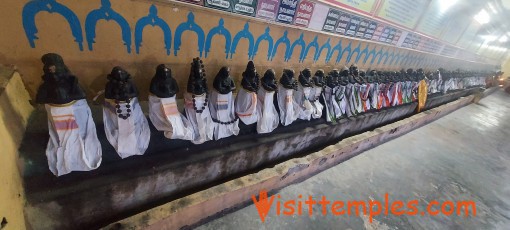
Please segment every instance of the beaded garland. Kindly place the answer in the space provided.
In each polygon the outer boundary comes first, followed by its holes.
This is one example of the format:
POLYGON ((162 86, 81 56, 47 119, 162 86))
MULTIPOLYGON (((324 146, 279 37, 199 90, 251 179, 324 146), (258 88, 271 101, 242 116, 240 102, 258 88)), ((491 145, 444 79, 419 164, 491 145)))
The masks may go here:
POLYGON ((217 119, 211 117, 213 121, 213 122, 218 123, 223 125, 227 125, 232 124, 238 120, 239 118, 237 114, 235 114, 235 118, 233 120, 226 122, 221 121, 217 119))
POLYGON ((196 113, 202 113, 207 106, 208 104, 208 93, 205 93, 205 98, 204 103, 201 109, 197 109, 196 104, 195 96, 193 93, 192 97, 193 107, 196 113))
POLYGON ((131 111, 130 98, 126 99, 126 106, 125 104, 126 109, 126 113, 124 116, 123 111, 121 108, 120 101, 116 99, 115 102, 116 106, 115 106, 117 110, 116 111, 118 115, 118 117, 125 120, 129 118, 130 116, 131 111))

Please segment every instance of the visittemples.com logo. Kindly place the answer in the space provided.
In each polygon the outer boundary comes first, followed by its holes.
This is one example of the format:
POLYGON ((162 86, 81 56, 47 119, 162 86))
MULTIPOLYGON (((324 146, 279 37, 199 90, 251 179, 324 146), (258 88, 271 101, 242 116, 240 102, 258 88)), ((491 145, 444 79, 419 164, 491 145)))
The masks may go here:
POLYGON ((264 224, 266 217, 273 207, 277 216, 291 216, 296 215, 301 216, 307 214, 311 216, 314 214, 313 208, 317 205, 320 206, 320 213, 324 216, 329 215, 340 216, 345 215, 349 216, 353 215, 360 216, 359 214, 368 215, 370 223, 373 221, 373 217, 380 215, 394 215, 399 216, 403 215, 414 216, 419 215, 423 216, 428 215, 432 216, 441 215, 449 216, 454 215, 469 217, 470 216, 476 216, 476 203, 473 201, 452 201, 448 200, 439 202, 435 200, 430 201, 426 206, 425 210, 419 210, 420 204, 418 200, 411 200, 406 202, 399 200, 390 200, 387 192, 383 201, 373 200, 364 201, 360 200, 340 201, 342 200, 330 200, 323 196, 319 199, 315 199, 311 196, 305 197, 299 194, 297 199, 291 199, 285 200, 278 194, 268 196, 267 191, 263 190, 259 192, 258 198, 253 194, 252 198, 261 220, 264 224))

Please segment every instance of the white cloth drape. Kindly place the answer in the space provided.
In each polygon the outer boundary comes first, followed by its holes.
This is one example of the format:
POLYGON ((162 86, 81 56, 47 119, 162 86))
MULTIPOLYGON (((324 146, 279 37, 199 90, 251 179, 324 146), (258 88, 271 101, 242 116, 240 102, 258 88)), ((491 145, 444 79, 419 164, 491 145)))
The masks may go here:
POLYGON ((369 94, 371 109, 376 109, 378 108, 379 98, 378 100, 379 90, 379 84, 377 83, 369 83, 370 85, 369 94))
POLYGON ((335 99, 338 105, 340 113, 337 114, 337 119, 345 115, 347 115, 348 104, 348 100, 346 96, 346 92, 347 86, 340 85, 340 86, 335 87, 334 92, 335 96, 335 99))
POLYGON ((392 99, 391 104, 392 106, 396 106, 401 104, 400 99, 401 86, 401 82, 396 82, 392 84, 394 85, 393 86, 391 90, 392 95, 392 99))
POLYGON ((324 92, 323 97, 325 102, 326 110, 326 118, 327 122, 337 121, 335 120, 340 117, 341 117, 341 111, 337 101, 335 97, 337 96, 335 95, 336 91, 335 88, 333 88, 326 86, 324 92))
POLYGON ((176 96, 168 98, 160 98, 153 95, 149 95, 149 117, 152 123, 158 131, 163 131, 166 138, 175 139, 192 140, 193 136, 193 131, 190 122, 179 112, 178 107, 176 101, 176 96))
MULTIPOLYGON (((192 94, 188 93, 184 93, 185 101, 185 113, 187 118, 191 124, 192 129, 193 133, 193 137, 192 142, 195 144, 200 144, 213 139, 214 126, 211 117, 209 109, 209 104, 205 107, 201 113, 196 113, 193 105, 193 101, 192 94)), ((200 110, 204 107, 206 96, 205 92, 203 95, 195 95, 195 102, 196 108, 200 110)))
MULTIPOLYGON (((106 99, 103 109, 103 118, 106 136, 111 145, 113 146, 121 158, 126 158, 135 155, 143 155, 148 147, 150 139, 150 129, 146 118, 142 111, 137 98, 135 97, 130 100, 129 104, 131 111, 130 116, 126 119, 119 118, 115 108, 116 104, 106 99)), ((126 102, 120 102, 119 104, 123 110, 123 114, 126 113, 126 102)))
POLYGON ((280 83, 278 86, 277 99, 278 105, 280 112, 280 120, 281 124, 285 126, 289 125, 294 122, 298 118, 300 109, 298 104, 296 102, 294 96, 294 90, 292 89, 288 89, 284 88, 280 83))
POLYGON ((356 115, 358 110, 357 105, 357 101, 356 96, 357 92, 356 88, 354 84, 349 83, 346 87, 345 93, 347 100, 347 106, 346 113, 348 117, 354 116, 356 115))
POLYGON ((274 105, 274 97, 275 91, 271 92, 267 91, 261 87, 260 88, 257 94, 258 101, 257 104, 257 111, 258 115, 257 126, 257 132, 261 134, 262 133, 269 133, 278 127, 279 121, 279 116, 276 109, 274 105))
POLYGON ((366 112, 371 109, 370 98, 369 96, 370 92, 370 84, 361 84, 360 87, 360 96, 362 107, 362 112, 366 112))
POLYGON ((243 88, 241 88, 238 93, 235 100, 235 111, 239 118, 244 124, 249 125, 254 123, 257 122, 258 118, 257 105, 257 93, 248 91, 243 88))
POLYGON ((299 83, 298 89, 294 94, 294 98, 296 102, 299 106, 299 119, 304 120, 310 120, 311 116, 314 111, 314 107, 310 101, 315 95, 312 95, 312 87, 304 87, 300 84, 299 83))
POLYGON ((322 117, 322 112, 324 107, 320 102, 320 100, 319 100, 322 94, 322 87, 313 87, 311 91, 312 97, 312 102, 313 100, 312 106, 313 104, 313 110, 311 115, 313 119, 317 119, 322 117))
POLYGON ((74 104, 60 107, 47 104, 45 106, 48 116, 48 127, 50 136, 46 151, 50 171, 56 176, 60 176, 75 171, 89 171, 98 168, 102 160, 102 151, 100 143, 97 137, 96 128, 92 118, 90 109, 85 99, 75 101, 74 104))
POLYGON ((355 83, 354 86, 354 97, 357 115, 358 114, 363 112, 363 106, 362 104, 360 91, 361 85, 357 83, 355 83))
POLYGON ((232 123, 226 124, 222 124, 213 121, 214 127, 214 136, 215 140, 228 137, 234 135, 238 135, 239 131, 240 130, 238 126, 239 120, 235 120, 234 103, 232 92, 225 94, 221 94, 215 90, 212 90, 211 95, 209 108, 210 108, 211 117, 222 122, 226 122, 235 121, 232 123))

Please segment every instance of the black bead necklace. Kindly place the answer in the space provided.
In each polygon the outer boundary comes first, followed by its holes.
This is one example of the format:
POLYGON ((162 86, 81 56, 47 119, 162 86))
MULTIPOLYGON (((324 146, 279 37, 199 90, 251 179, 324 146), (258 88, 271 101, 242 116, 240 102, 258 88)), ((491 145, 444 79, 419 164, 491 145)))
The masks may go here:
POLYGON ((235 114, 235 118, 233 120, 226 122, 221 121, 212 117, 210 118, 214 121, 212 122, 218 123, 223 125, 227 125, 235 123, 239 118, 237 114, 235 114))
POLYGON ((193 107, 196 113, 200 113, 199 114, 203 112, 207 106, 208 102, 208 94, 206 91, 205 95, 205 99, 202 107, 200 110, 198 108, 197 110, 196 103, 195 95, 193 93, 192 96, 193 107))
POLYGON ((126 103, 125 108, 126 106, 126 114, 123 114, 123 110, 121 108, 120 101, 117 99, 115 99, 115 102, 116 106, 115 106, 117 110, 116 111, 118 115, 118 117, 125 120, 129 118, 130 117, 131 109, 130 100, 129 98, 124 102, 126 103))

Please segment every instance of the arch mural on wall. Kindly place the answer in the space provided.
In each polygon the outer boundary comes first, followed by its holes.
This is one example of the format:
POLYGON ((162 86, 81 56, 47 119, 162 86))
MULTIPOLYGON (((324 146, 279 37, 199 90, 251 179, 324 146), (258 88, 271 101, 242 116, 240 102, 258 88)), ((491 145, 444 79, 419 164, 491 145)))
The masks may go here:
POLYGON ((372 58, 370 64, 374 64, 373 63, 375 59, 376 51, 375 45, 370 52, 368 52, 363 61, 363 64, 367 64, 366 63, 371 56, 372 58))
POLYGON ((342 41, 343 40, 339 39, 338 43, 335 45, 328 55, 328 57, 326 59, 327 61, 330 60, 336 50, 337 52, 337 57, 335 61, 335 64, 338 64, 340 62, 341 58, 340 54, 341 54, 343 50, 342 47, 342 41))
POLYGON ((25 33, 31 47, 35 49, 35 40, 38 39, 37 34, 38 31, 35 22, 35 18, 38 13, 43 12, 47 12, 51 14, 55 13, 60 15, 65 18, 68 23, 75 40, 78 44, 80 50, 83 51, 83 37, 81 25, 79 20, 76 14, 66 6, 59 3, 54 0, 34 0, 29 2, 23 7, 22 12, 22 22, 25 33))
POLYGON ((174 49, 174 56, 177 56, 178 51, 180 50, 182 35, 182 33, 186 31, 190 31, 194 32, 197 36, 198 40, 197 42, 197 46, 200 58, 202 56, 204 48, 204 43, 205 37, 203 29, 197 24, 195 22, 195 17, 193 13, 189 12, 187 16, 187 21, 182 23, 177 27, 175 32, 174 49))
POLYGON ((253 57, 254 42, 254 38, 252 34, 249 30, 249 24, 247 21, 244 26, 243 30, 239 31, 235 36, 233 40, 232 45, 230 52, 230 57, 232 60, 232 57, 236 50, 238 43, 240 39, 244 39, 248 40, 248 55, 249 57, 253 57))
POLYGON ((270 60, 272 54, 273 46, 273 39, 270 34, 270 30, 269 26, 266 28, 264 33, 258 37, 255 43, 252 57, 248 57, 251 61, 258 52, 260 43, 265 40, 268 44, 267 56, 267 60, 270 60))
POLYGON ((287 60, 287 58, 289 55, 289 51, 291 44, 290 46, 290 41, 288 37, 288 32, 289 31, 285 30, 282 36, 276 42, 273 48, 271 55, 270 61, 272 61, 274 58, 278 49, 281 44, 285 45, 285 60, 287 60))
POLYGON ((341 53, 340 52, 337 58, 338 62, 340 62, 340 59, 341 61, 344 55, 346 51, 347 53, 346 60, 345 64, 349 63, 349 56, 350 56, 352 51, 351 49, 352 41, 350 41, 348 45, 343 49, 341 53))
POLYGON ((135 28, 135 45, 136 53, 139 54, 139 50, 142 45, 142 41, 143 31, 144 28, 149 25, 153 27, 159 27, 162 31, 164 35, 164 39, 165 47, 167 55, 170 55, 171 43, 172 36, 170 27, 168 25, 165 21, 158 17, 158 13, 157 9, 155 5, 151 5, 149 10, 149 14, 145 17, 140 18, 137 22, 135 28))
POLYGON ((304 40, 304 33, 302 32, 297 40, 295 40, 292 44, 290 49, 285 58, 285 61, 288 62, 292 56, 295 48, 297 47, 295 46, 300 46, 301 48, 299 54, 299 61, 300 63, 304 56, 305 55, 306 43, 304 40))
POLYGON ((117 23, 120 27, 122 32, 122 39, 127 49, 127 53, 131 53, 131 29, 128 23, 124 17, 120 14, 115 11, 111 8, 111 4, 109 0, 101 0, 101 8, 93 10, 87 15, 85 22, 85 27, 86 37, 88 45, 88 48, 91 52, 93 49, 93 44, 95 43, 96 31, 96 25, 99 20, 113 21, 117 23))
POLYGON ((306 47, 304 54, 300 60, 300 62, 304 62, 304 61, 308 55, 309 52, 311 48, 315 48, 314 49, 313 61, 316 62, 318 58, 319 50, 319 45, 317 39, 318 39, 318 35, 316 35, 312 41, 306 47))
POLYGON ((364 49, 360 51, 355 60, 355 63, 358 63, 362 56, 364 61, 368 58, 369 51, 368 50, 369 44, 367 43, 365 43, 365 47, 364 49))
POLYGON ((332 50, 332 48, 330 42, 331 38, 328 38, 327 40, 321 47, 317 53, 317 57, 315 61, 316 63, 320 57, 325 49, 327 49, 326 54, 325 63, 329 63, 330 59, 330 54, 332 50))
POLYGON ((212 39, 215 35, 220 35, 224 37, 225 41, 225 57, 227 60, 231 48, 231 44, 232 40, 229 30, 224 27, 224 20, 225 19, 221 18, 218 22, 218 26, 214 27, 208 32, 207 37, 205 43, 205 57, 207 58, 210 51, 212 39))

